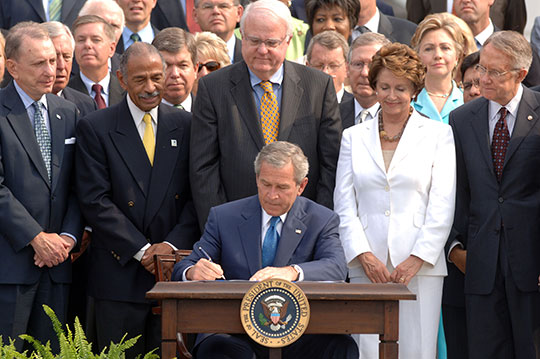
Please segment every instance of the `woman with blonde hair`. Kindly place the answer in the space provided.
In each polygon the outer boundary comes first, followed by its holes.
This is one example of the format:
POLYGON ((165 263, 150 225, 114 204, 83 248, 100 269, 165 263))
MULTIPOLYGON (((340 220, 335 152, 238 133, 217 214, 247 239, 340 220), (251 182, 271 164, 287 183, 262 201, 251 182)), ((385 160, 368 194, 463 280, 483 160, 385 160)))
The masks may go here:
POLYGON ((197 51, 197 61, 198 69, 197 78, 193 87, 192 92, 195 96, 198 88, 198 80, 210 73, 231 64, 229 55, 228 55, 226 43, 219 37, 215 34, 210 32, 199 32, 194 35, 195 39, 195 44, 197 51))
POLYGON ((426 69, 425 85, 413 104, 416 110, 435 120, 448 123, 449 112, 463 104, 463 93, 454 80, 457 71, 466 51, 470 50, 469 41, 457 21, 455 16, 447 13, 439 13, 427 16, 419 25, 411 41, 412 47, 416 50, 426 69))
MULTIPOLYGON (((393 43, 382 47, 373 57, 368 76, 370 85, 374 89, 381 108, 376 119, 347 128, 343 133, 337 169, 334 208, 340 217, 339 231, 352 283, 403 283, 417 296, 417 301, 402 301, 399 305, 399 359, 432 359, 436 358, 437 330, 440 317, 443 279, 447 272, 444 249, 452 225, 455 202, 456 174, 454 141, 450 126, 424 117, 411 107, 411 101, 424 86, 424 67, 417 54, 405 44, 393 43)), ((361 359, 378 358, 378 335, 356 335, 361 359)))

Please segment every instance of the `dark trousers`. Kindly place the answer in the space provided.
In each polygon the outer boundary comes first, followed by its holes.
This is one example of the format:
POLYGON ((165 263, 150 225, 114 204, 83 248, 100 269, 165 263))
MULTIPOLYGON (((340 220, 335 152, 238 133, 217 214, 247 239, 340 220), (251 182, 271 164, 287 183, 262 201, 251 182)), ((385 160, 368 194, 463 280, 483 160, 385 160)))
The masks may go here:
POLYGON ((465 307, 461 307, 444 304, 442 306, 444 332, 447 346, 447 359, 468 359, 468 345, 465 307))
POLYGON ((0 284, 0 333, 4 343, 8 343, 8 336, 16 340, 15 344, 18 351, 25 349, 33 350, 33 347, 19 338, 19 334, 28 334, 44 344, 50 340, 51 347, 56 354, 59 350, 58 340, 49 317, 44 312, 42 305, 45 304, 52 308, 61 323, 65 323, 69 288, 69 284, 54 283, 51 279, 47 270, 44 270, 38 282, 30 285, 10 284, 0 284))
POLYGON ((540 305, 540 297, 538 292, 522 292, 516 286, 508 263, 505 236, 501 234, 500 239, 499 258, 493 292, 487 295, 480 295, 466 294, 467 322, 469 341, 469 358, 474 359, 530 359, 536 357, 533 338, 533 332, 538 324, 537 317, 540 305))
POLYGON ((109 347, 111 342, 118 343, 126 333, 126 340, 141 335, 134 346, 126 352, 126 358, 134 358, 140 354, 144 354, 158 347, 158 350, 154 352, 160 355, 161 335, 161 317, 151 313, 152 306, 148 304, 121 302, 95 299, 95 319, 97 335, 97 345, 100 352, 105 346, 109 347))
MULTIPOLYGON (((358 359, 359 355, 358 349, 354 340, 348 335, 304 335, 292 344, 282 349, 282 357, 293 359, 358 359)), ((195 359, 264 359, 269 357, 269 349, 254 342, 246 335, 213 334, 206 338, 196 347, 195 359)))

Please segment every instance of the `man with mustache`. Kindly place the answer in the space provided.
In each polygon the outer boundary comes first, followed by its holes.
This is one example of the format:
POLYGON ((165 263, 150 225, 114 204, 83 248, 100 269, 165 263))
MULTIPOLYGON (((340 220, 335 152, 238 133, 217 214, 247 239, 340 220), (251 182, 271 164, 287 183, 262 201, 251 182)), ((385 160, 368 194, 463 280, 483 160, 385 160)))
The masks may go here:
POLYGON ((191 112, 193 97, 191 93, 194 83, 197 77, 197 51, 193 35, 177 27, 172 27, 163 30, 155 37, 152 43, 160 52, 164 59, 166 64, 164 89, 162 102, 169 105, 191 112))
POLYGON ((79 66, 80 70, 79 74, 70 79, 68 86, 83 93, 88 94, 94 99, 99 109, 101 109, 118 103, 122 100, 124 93, 116 77, 110 72, 109 65, 109 59, 113 57, 115 46, 115 39, 114 28, 101 17, 94 15, 86 15, 78 17, 73 26, 73 35, 75 39, 75 57, 79 66))
POLYGON ((100 351, 112 341, 117 343, 126 332, 129 337, 143 335, 128 352, 128 358, 145 353, 161 345, 160 317, 151 314, 152 303, 145 300, 145 293, 155 284, 153 254, 170 254, 176 249, 191 248, 199 234, 189 186, 188 167, 191 114, 161 103, 165 78, 163 58, 156 48, 149 44, 140 42, 131 46, 122 56, 117 77, 128 95, 118 104, 92 114, 79 121, 77 129, 78 136, 76 182, 80 205, 88 224, 93 229, 88 292, 95 300, 97 346, 100 351))

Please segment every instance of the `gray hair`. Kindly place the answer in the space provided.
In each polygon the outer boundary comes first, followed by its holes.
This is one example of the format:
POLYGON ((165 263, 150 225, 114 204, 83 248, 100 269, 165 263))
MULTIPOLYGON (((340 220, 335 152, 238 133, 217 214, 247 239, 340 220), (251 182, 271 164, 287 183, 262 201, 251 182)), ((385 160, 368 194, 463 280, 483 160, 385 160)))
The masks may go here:
MULTIPOLYGON (((202 0, 194 0, 194 7, 197 8, 198 8, 199 5, 202 0)), ((233 4, 236 6, 241 5, 240 0, 233 0, 233 4)))
POLYGON ((50 21, 42 24, 48 32, 50 38, 53 39, 60 36, 65 35, 69 38, 72 45, 73 50, 75 46, 75 42, 72 34, 68 26, 60 22, 56 21, 50 21))
POLYGON ((312 38, 308 46, 306 54, 308 63, 311 62, 311 58, 314 45, 318 44, 323 47, 330 51, 338 48, 342 48, 344 60, 348 53, 349 47, 345 38, 339 33, 335 31, 323 31, 312 38))
POLYGON ((116 1, 112 0, 87 0, 82 7, 78 15, 79 16, 92 15, 102 16, 102 11, 106 11, 110 13, 117 13, 120 17, 121 28, 121 32, 123 31, 125 24, 125 17, 124 13, 122 9, 116 1))
POLYGON ((256 176, 259 176, 262 163, 264 162, 276 168, 281 168, 285 166, 289 163, 292 163, 294 171, 294 179, 297 185, 300 185, 303 179, 307 176, 309 169, 309 163, 307 158, 299 146, 286 141, 275 141, 263 147, 261 151, 258 154, 254 162, 254 167, 256 176))
POLYGON ((5 53, 7 59, 13 59, 17 58, 19 50, 25 38, 29 38, 39 40, 50 40, 50 36, 44 26, 35 22, 29 21, 21 22, 11 28, 6 38, 5 47, 5 53))
POLYGON ((180 52, 183 48, 187 48, 194 66, 197 62, 197 48, 196 48, 194 36, 188 32, 178 27, 170 27, 162 30, 157 34, 151 44, 159 51, 164 51, 173 54, 180 52))
POLYGON ((384 46, 391 43, 391 41, 381 34, 373 32, 365 32, 367 33, 360 34, 352 43, 349 48, 349 51, 347 55, 347 62, 350 63, 352 59, 352 55, 354 50, 359 47, 365 46, 376 45, 384 46))
POLYGON ((490 44, 510 58, 512 69, 524 69, 528 71, 532 62, 532 50, 530 45, 523 35, 515 31, 499 31, 493 33, 485 42, 480 53, 481 54, 486 45, 490 44))
POLYGON ((133 44, 121 55, 120 59, 119 70, 124 78, 127 79, 128 73, 127 69, 129 61, 133 56, 143 56, 148 57, 152 55, 157 55, 160 59, 162 63, 163 67, 164 74, 166 70, 166 64, 163 57, 159 51, 152 45, 141 41, 133 44))
POLYGON ((280 19, 286 23, 287 27, 287 36, 291 37, 293 32, 292 17, 289 8, 285 4, 278 0, 259 0, 251 3, 246 7, 242 17, 240 21, 240 27, 242 35, 244 35, 246 19, 250 16, 251 12, 257 10, 272 13, 276 17, 280 19))
POLYGON ((106 38, 111 42, 116 42, 116 38, 115 34, 114 29, 106 20, 99 16, 95 15, 84 15, 78 17, 74 22, 72 26, 73 32, 75 34, 78 27, 83 25, 90 24, 103 24, 103 32, 106 38))

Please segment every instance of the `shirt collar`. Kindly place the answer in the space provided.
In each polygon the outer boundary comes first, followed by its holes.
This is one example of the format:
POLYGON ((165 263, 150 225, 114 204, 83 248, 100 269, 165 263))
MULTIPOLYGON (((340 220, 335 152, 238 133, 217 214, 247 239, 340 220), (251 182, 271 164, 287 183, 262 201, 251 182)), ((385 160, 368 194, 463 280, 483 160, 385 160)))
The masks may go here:
POLYGON ((475 39, 483 46, 485 42, 494 32, 494 26, 491 20, 492 19, 489 19, 489 23, 487 27, 481 32, 475 36, 475 39))
POLYGON ((235 47, 236 41, 236 37, 233 32, 231 37, 226 41, 227 51, 232 64, 233 63, 235 59, 234 58, 235 47))
MULTIPOLYGON (((135 121, 136 127, 140 127, 139 126, 142 121, 144 116, 147 112, 143 111, 136 106, 131 99, 129 94, 126 95, 128 107, 132 116, 133 120, 135 121)), ((151 115, 153 123, 157 125, 158 121, 158 106, 149 111, 148 113, 151 115)))
MULTIPOLYGON (((107 72, 107 74, 103 79, 98 82, 96 83, 98 84, 102 86, 102 91, 108 96, 109 92, 110 72, 107 72)), ((81 70, 80 75, 80 77, 87 89, 89 94, 92 92, 92 87, 96 82, 93 81, 84 75, 81 70)))
POLYGON ((523 93, 523 88, 520 83, 518 90, 516 94, 506 105, 502 105, 496 102, 489 100, 489 112, 490 120, 493 120, 497 116, 499 111, 502 106, 506 107, 507 111, 515 118, 517 118, 517 114, 519 106, 523 93))
MULTIPOLYGON (((142 42, 151 43, 153 40, 154 36, 154 32, 150 21, 145 27, 138 32, 137 33, 139 36, 142 42)), ((130 37, 135 32, 131 31, 126 25, 122 34, 122 39, 124 44, 129 43, 129 41, 132 41, 130 37)))
POLYGON ((379 28, 380 18, 380 14, 378 8, 377 8, 375 13, 373 17, 363 26, 367 27, 371 32, 377 33, 379 28))
POLYGON ((342 87, 340 91, 336 92, 338 103, 341 103, 342 99, 344 95, 345 89, 344 90, 344 85, 342 85, 342 87))
MULTIPOLYGON (((182 102, 180 104, 186 111, 191 112, 192 102, 192 96, 190 93, 190 95, 186 97, 186 99, 182 102)), ((166 104, 170 106, 174 106, 176 105, 169 102, 164 98, 162 100, 162 103, 166 104)))
MULTIPOLYGON (((269 81, 273 84, 277 84, 281 86, 283 79, 284 69, 282 64, 276 72, 270 77, 269 81)), ((249 73, 250 77, 250 82, 253 89, 258 84, 263 81, 260 79, 248 68, 249 73)))
MULTIPOLYGON (((263 226, 265 225, 269 225, 269 221, 271 220, 272 216, 267 213, 261 206, 262 214, 262 222, 263 226)), ((285 223, 286 217, 287 219, 288 212, 279 216, 281 220, 281 223, 285 223)))
MULTIPOLYGON (((371 118, 375 118, 379 110, 380 106, 378 102, 375 103, 375 104, 368 108, 367 109, 371 117, 371 118)), ((355 98, 354 100, 355 108, 355 118, 357 117, 359 113, 361 113, 364 109, 358 102, 355 98)))
MULTIPOLYGON (((20 97, 26 110, 36 101, 31 98, 17 83, 15 80, 13 82, 16 90, 20 97)), ((48 111, 48 106, 46 96, 44 93, 41 98, 37 101, 40 102, 48 111)))

